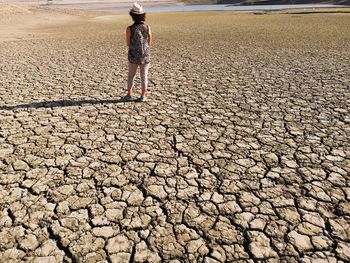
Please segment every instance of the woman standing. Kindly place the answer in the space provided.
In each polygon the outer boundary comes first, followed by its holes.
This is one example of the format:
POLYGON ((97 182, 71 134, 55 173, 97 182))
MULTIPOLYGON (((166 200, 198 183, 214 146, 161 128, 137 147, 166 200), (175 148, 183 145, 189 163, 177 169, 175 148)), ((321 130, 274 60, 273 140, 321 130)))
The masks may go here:
POLYGON ((142 7, 139 3, 135 2, 132 8, 129 13, 132 18, 134 22, 131 26, 127 27, 126 34, 126 42, 129 49, 128 52, 129 67, 128 68, 128 92, 126 97, 124 97, 128 100, 132 100, 132 94, 135 76, 138 67, 140 67, 141 85, 141 96, 139 101, 144 102, 146 99, 146 95, 148 83, 148 72, 150 65, 150 47, 152 39, 151 30, 150 26, 145 23, 145 19, 146 15, 142 7))

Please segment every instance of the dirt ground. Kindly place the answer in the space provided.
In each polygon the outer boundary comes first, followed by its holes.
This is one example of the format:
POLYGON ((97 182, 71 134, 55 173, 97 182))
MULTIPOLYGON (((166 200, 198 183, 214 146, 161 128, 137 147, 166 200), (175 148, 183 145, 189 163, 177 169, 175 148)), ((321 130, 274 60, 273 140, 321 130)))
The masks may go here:
MULTIPOLYGON (((220 12, 152 13, 146 15, 154 36, 148 98, 145 103, 125 102, 121 99, 126 93, 127 51, 125 44, 125 30, 131 19, 126 14, 28 8, 1 4, 0 9, 0 204, 0 262, 7 262, 305 262, 350 262, 350 91, 350 13, 308 13, 293 12, 255 13, 220 12)), ((134 98, 138 98, 139 84, 137 80, 134 98)))

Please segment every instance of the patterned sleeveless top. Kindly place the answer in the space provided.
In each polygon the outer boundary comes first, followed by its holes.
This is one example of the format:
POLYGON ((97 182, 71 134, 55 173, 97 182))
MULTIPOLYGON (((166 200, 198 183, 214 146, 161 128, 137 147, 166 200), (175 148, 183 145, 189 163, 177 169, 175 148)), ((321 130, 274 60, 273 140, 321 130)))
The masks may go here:
POLYGON ((151 52, 150 51, 150 47, 148 43, 148 37, 149 39, 148 30, 148 26, 142 23, 134 23, 134 24, 130 26, 131 34, 131 38, 130 45, 128 53, 128 59, 130 63, 135 64, 146 64, 150 63, 151 52))

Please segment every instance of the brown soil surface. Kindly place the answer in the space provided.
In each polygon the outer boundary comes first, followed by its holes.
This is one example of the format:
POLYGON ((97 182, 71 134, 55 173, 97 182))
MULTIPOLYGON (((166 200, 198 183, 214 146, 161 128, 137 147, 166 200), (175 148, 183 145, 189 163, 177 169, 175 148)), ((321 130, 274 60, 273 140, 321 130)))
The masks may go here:
MULTIPOLYGON (((125 30, 131 19, 124 14, 38 9, 1 5, 0 69, 0 262, 259 262, 348 262, 350 253, 350 141, 350 63, 350 13, 313 14, 208 12, 149 14, 147 22, 151 25, 154 38, 148 99, 145 103, 126 102, 121 99, 126 93, 127 63, 125 41, 125 30)), ((137 80, 134 98, 138 96, 139 84, 137 80)))

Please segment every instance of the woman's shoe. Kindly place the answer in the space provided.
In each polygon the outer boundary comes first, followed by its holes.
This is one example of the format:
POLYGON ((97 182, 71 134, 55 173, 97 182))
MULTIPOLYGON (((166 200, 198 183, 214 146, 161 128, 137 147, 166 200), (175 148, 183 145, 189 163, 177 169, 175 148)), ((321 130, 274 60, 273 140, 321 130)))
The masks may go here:
POLYGON ((132 101, 132 97, 129 95, 125 95, 127 96, 123 97, 123 101, 132 101))
POLYGON ((145 102, 146 101, 146 97, 142 96, 141 96, 138 101, 141 102, 145 102))

